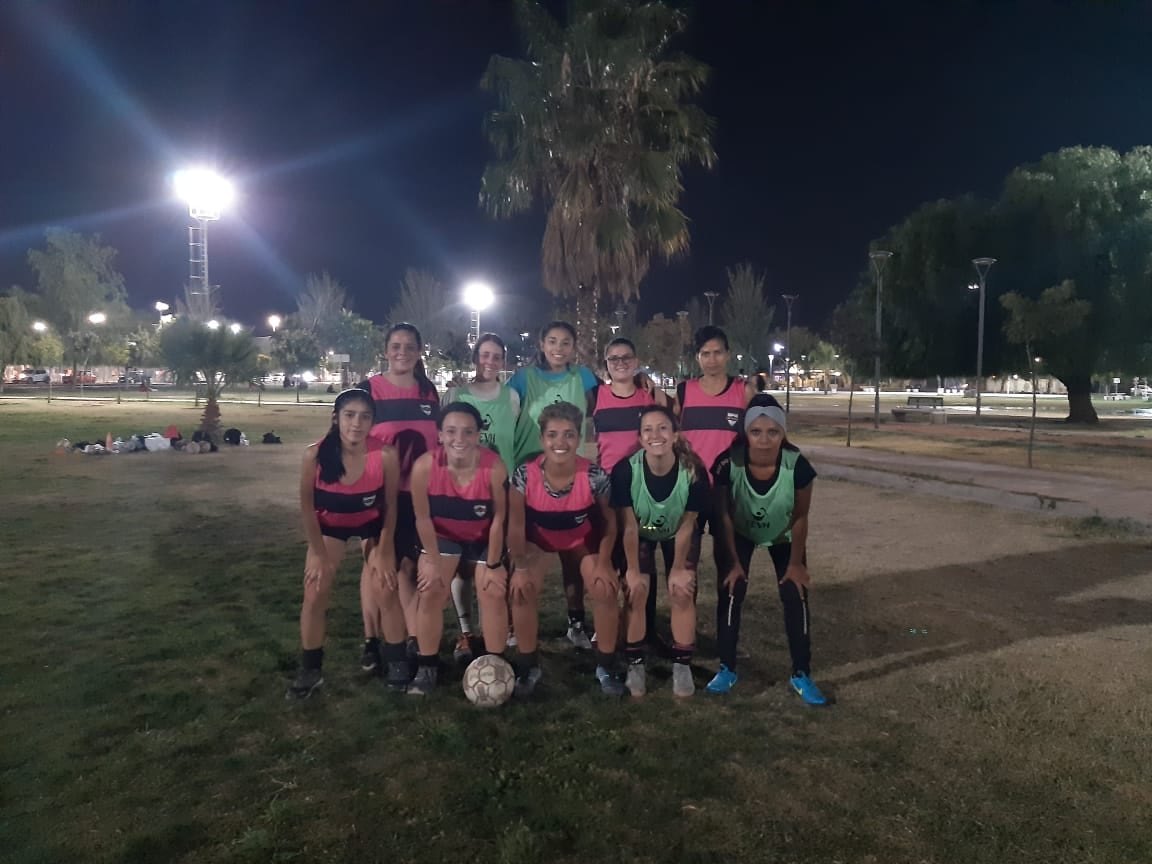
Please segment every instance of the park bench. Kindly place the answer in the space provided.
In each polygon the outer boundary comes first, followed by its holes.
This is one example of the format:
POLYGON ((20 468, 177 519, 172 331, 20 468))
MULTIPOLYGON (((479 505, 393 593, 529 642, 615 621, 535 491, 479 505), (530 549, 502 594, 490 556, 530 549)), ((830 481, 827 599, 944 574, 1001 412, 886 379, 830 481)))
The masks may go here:
POLYGON ((894 419, 900 422, 906 422, 911 418, 921 418, 933 424, 943 424, 947 422, 947 416, 944 409, 944 398, 939 395, 912 395, 907 398, 906 405, 891 408, 894 419))

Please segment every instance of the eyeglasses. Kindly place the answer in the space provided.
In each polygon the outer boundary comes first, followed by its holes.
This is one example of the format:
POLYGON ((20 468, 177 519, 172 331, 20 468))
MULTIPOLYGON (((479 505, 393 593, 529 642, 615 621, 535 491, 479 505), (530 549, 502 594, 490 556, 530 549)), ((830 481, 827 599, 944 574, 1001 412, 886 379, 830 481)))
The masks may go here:
POLYGON ((606 357, 606 362, 609 364, 619 365, 627 363, 635 359, 635 355, 611 355, 606 357))

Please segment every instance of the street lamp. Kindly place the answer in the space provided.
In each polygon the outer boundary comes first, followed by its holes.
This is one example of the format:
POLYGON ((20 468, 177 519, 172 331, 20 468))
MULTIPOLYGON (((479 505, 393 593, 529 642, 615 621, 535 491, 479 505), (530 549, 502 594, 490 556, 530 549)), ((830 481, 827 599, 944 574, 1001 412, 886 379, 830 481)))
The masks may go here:
POLYGON ((715 291, 705 291, 704 295, 708 302, 709 314, 708 322, 711 326, 713 323, 713 308, 715 300, 718 298, 719 294, 715 291))
POLYGON ((776 354, 783 350, 784 346, 779 343, 774 343, 769 354, 769 375, 770 383, 774 382, 773 367, 776 354))
POLYGON ((32 325, 33 330, 38 333, 42 333, 46 332, 47 328, 47 324, 42 321, 35 321, 32 325))
POLYGON ((206 322, 206 326, 211 330, 216 331, 220 326, 220 321, 213 319, 206 322))
POLYGON ((786 346, 787 350, 786 365, 786 404, 785 408, 786 412, 790 412, 791 369, 792 365, 791 356, 790 337, 792 314, 792 305, 799 295, 791 294, 781 296, 786 303, 787 307, 787 315, 786 346))
POLYGON ((267 318, 267 322, 273 333, 274 334, 280 326, 282 322, 281 316, 273 314, 267 318))
POLYGON ((986 276, 988 271, 997 259, 989 257, 981 257, 972 260, 979 279, 978 285, 970 285, 969 290, 979 290, 978 338, 977 343, 976 396, 976 422, 980 424, 981 416, 981 392, 984 331, 986 286, 986 276))
MULTIPOLYGON (((82 369, 78 370, 74 370, 74 382, 78 378, 80 386, 80 395, 83 396, 84 380, 84 376, 87 371, 90 356, 91 342, 95 334, 88 333, 85 342, 86 350, 82 369)), ((91 324, 96 326, 103 325, 107 320, 107 315, 102 312, 94 312, 89 315, 87 320, 91 324)))
MULTIPOLYGON (((209 276, 208 249, 208 223, 219 219, 222 212, 234 199, 234 190, 231 183, 210 168, 186 168, 176 172, 173 177, 173 187, 176 195, 188 205, 190 217, 198 224, 189 227, 189 258, 191 293, 204 295, 204 308, 211 308, 212 287, 209 276)), ((191 310, 194 315, 199 310, 191 310)))
POLYGON ((229 325, 229 329, 233 335, 238 335, 243 328, 241 324, 235 322, 229 325))
POLYGON ((875 370, 874 419, 874 429, 878 430, 879 426, 880 378, 880 359, 882 332, 882 307, 883 277, 885 268, 893 253, 885 250, 870 251, 870 258, 876 282, 875 343, 875 370))
POLYGON ((490 307, 494 300, 494 295, 491 287, 486 283, 479 281, 473 281, 465 285, 463 291, 464 302, 471 309, 470 328, 468 343, 470 348, 475 346, 479 340, 480 332, 480 313, 490 307))

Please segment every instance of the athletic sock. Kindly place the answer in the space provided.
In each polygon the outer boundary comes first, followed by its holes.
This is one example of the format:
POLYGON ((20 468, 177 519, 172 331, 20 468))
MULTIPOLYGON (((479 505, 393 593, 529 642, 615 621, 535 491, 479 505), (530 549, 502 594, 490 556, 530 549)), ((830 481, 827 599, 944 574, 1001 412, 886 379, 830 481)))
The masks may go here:
POLYGON ((381 641, 379 637, 369 637, 365 639, 365 647, 373 651, 378 653, 380 649, 381 641))
POLYGON ((469 634, 473 632, 470 619, 470 615, 458 616, 458 621, 461 634, 469 634))
POLYGON ((597 665, 609 671, 613 671, 616 664, 616 653, 612 651, 607 652, 597 650, 597 665))
POLYGON ((673 643, 671 651, 673 663, 686 664, 690 664, 694 654, 694 645, 687 645, 679 643, 673 643))
POLYGON ((521 653, 517 659, 516 668, 518 674, 523 675, 533 668, 539 665, 539 652, 538 651, 526 652, 521 653))
POLYGON ((418 665, 422 667, 429 667, 427 666, 436 667, 439 663, 439 654, 432 654, 426 655, 422 654, 418 656, 418 665))
POLYGON ((383 648, 383 659, 387 662, 403 662, 407 660, 407 650, 405 641, 395 643, 384 643, 383 648))
POLYGON ((301 665, 303 669, 310 670, 320 670, 322 667, 324 651, 323 647, 314 649, 303 649, 301 657, 301 665))
POLYGON ((645 650, 646 642, 642 640, 635 642, 626 642, 625 656, 629 664, 638 664, 644 662, 645 658, 645 650))

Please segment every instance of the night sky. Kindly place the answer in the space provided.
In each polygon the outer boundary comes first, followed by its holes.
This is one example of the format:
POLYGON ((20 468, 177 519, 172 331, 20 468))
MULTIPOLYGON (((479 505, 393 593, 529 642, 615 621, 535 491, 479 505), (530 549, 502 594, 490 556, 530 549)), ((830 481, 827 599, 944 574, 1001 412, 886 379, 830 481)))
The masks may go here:
MULTIPOLYGON (((427 267, 452 284, 483 275, 502 293, 501 309, 550 308, 538 281, 541 213, 496 223, 477 208, 479 180, 488 152, 480 130, 487 99, 477 85, 491 52, 516 54, 518 43, 509 0, 381 0, 354 2, 116 0, 57 2, 3 1, 0 14, 0 285, 33 283, 23 256, 51 224, 98 232, 118 250, 133 306, 176 297, 187 278, 186 211, 170 197, 167 179, 180 164, 212 161, 239 184, 241 201, 211 229, 211 266, 227 315, 254 324, 273 311, 292 311, 292 295, 306 272, 328 270, 348 287, 356 311, 382 321, 407 266, 427 267)), ((691 257, 654 270, 642 287, 643 313, 676 311, 692 296, 724 285, 724 268, 747 259, 766 271, 770 294, 797 293, 796 321, 819 327, 865 266, 868 242, 924 201, 966 192, 993 195, 1008 169, 1065 145, 1090 144, 1127 148, 1152 141, 1152 4, 1133 2, 698 0, 683 46, 715 69, 703 104, 717 119, 717 169, 689 172, 683 206, 693 222, 691 257)), ((525 314, 496 312, 484 324, 518 329, 525 314)))

